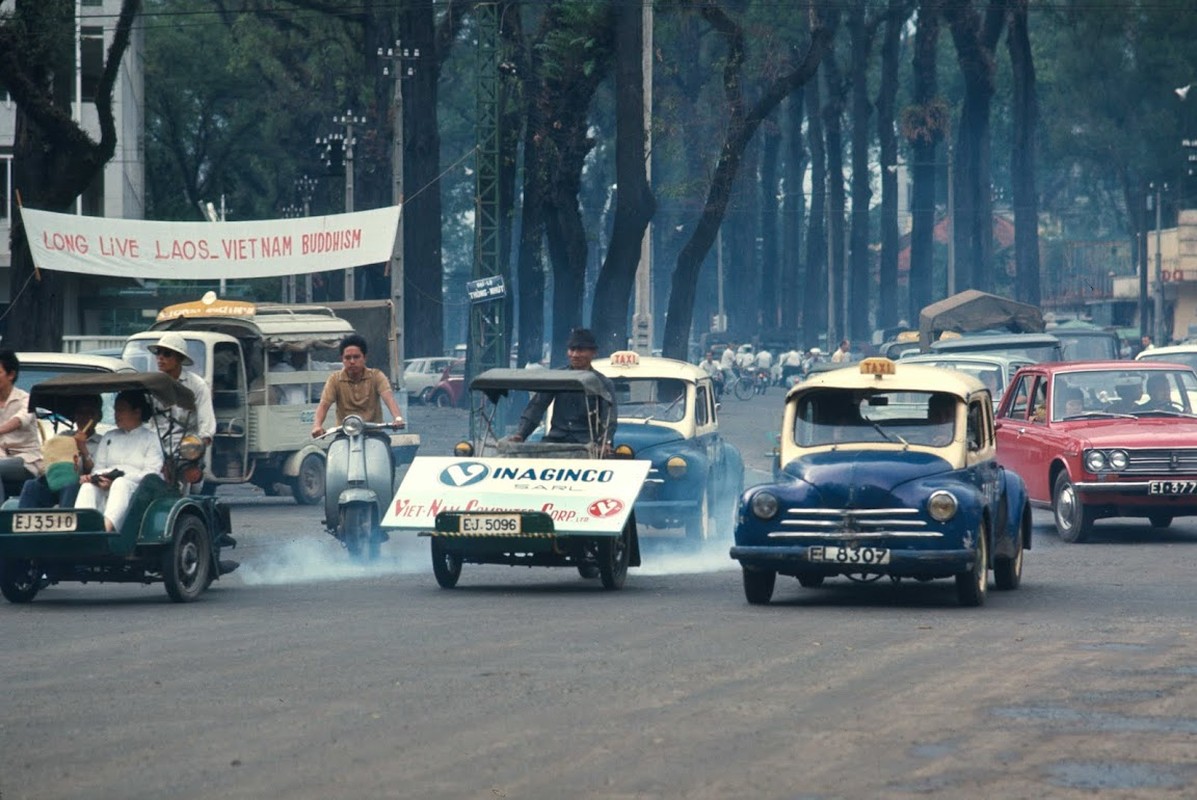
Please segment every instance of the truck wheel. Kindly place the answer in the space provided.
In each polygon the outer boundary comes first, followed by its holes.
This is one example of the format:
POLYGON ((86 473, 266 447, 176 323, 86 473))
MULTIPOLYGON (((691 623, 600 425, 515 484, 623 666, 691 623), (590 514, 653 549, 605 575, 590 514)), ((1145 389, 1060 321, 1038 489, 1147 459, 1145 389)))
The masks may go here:
POLYGON ((449 552, 441 541, 439 537, 432 537, 431 546, 432 563, 434 575, 440 587, 447 589, 454 588, 459 580, 462 568, 462 561, 459 555, 449 552))
POLYGON ((764 605, 769 603, 773 593, 776 580, 776 572, 771 570, 761 570, 742 567, 742 578, 745 595, 748 603, 755 605, 764 605))
POLYGON ((606 537, 598 541, 596 550, 598 563, 599 575, 604 589, 615 590, 622 588, 626 579, 631 549, 631 527, 634 523, 631 517, 618 537, 606 537))
POLYGON ((11 603, 27 603, 32 601, 40 589, 41 572, 33 561, 22 559, 6 559, 0 561, 0 593, 11 603))
POLYGON ((301 463, 298 475, 290 480, 291 486, 296 502, 301 505, 314 505, 324 501, 325 489, 325 478, 324 459, 319 455, 312 453, 305 457, 301 463))
POLYGON ((191 514, 185 514, 177 519, 175 530, 170 542, 162 553, 162 576, 167 593, 174 602, 190 602, 199 597, 209 584, 208 578, 211 567, 211 549, 207 526, 202 520, 191 514))
POLYGON ((988 526, 983 520, 978 528, 974 562, 971 569, 955 574, 955 581, 959 605, 975 607, 983 605, 987 596, 988 582, 988 526))

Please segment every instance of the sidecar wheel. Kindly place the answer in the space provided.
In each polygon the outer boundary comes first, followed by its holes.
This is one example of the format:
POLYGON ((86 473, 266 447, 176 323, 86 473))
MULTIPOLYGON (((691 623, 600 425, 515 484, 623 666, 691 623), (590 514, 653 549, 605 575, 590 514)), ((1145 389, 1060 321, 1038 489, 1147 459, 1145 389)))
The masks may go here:
POLYGON ((162 553, 162 577, 167 594, 176 602, 190 602, 198 598, 208 586, 212 557, 209 534, 206 524, 199 518, 189 513, 178 518, 172 540, 162 553))
POLYGON ((438 583, 442 588, 449 589, 454 588, 459 580, 462 569, 462 561, 459 555, 448 552, 441 541, 436 537, 432 537, 431 546, 432 563, 434 575, 438 583))
POLYGON ((6 559, 0 561, 0 594, 11 603, 18 604, 29 603, 34 599, 40 588, 41 572, 33 561, 22 559, 6 559))

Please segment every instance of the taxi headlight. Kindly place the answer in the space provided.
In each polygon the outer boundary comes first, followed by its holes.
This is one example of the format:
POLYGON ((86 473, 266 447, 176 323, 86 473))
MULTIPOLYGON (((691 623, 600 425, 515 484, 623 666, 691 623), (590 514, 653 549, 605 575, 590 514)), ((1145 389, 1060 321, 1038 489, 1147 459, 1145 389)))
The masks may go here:
POLYGON ((614 453, 615 456, 623 458, 634 458, 635 453, 632 447, 626 444, 620 444, 615 448, 614 453))
POLYGON ((341 427, 344 434, 348 436, 356 436, 361 434, 364 428, 364 424, 362 418, 356 415, 349 415, 343 419, 341 427))
POLYGON ((670 477, 675 478, 679 478, 685 475, 687 471, 687 463, 685 459, 679 456, 675 456, 668 459, 666 463, 666 469, 670 477))
POLYGON ((454 445, 454 455, 458 457, 469 457, 474 455, 474 449, 472 443, 467 441, 461 441, 454 445))
POLYGON ((1121 471, 1125 470, 1129 464, 1129 457, 1125 450, 1114 450, 1110 452, 1108 457, 1110 466, 1113 470, 1121 471))
POLYGON ((954 517, 958 509, 958 501, 951 492, 941 490, 931 493, 927 503, 928 511, 932 518, 940 522, 946 522, 954 517))
POLYGON ((753 514, 761 519, 770 519, 777 514, 779 505, 776 496, 766 491, 761 491, 753 496, 750 505, 753 514))
POLYGON ((206 448, 202 440, 198 436, 192 435, 186 435, 181 440, 179 446, 179 455, 182 460, 187 461, 199 461, 203 456, 206 448))
POLYGON ((1085 453, 1084 460, 1085 468, 1090 472, 1099 472, 1103 470, 1107 467, 1107 460, 1105 455, 1102 451, 1096 450, 1091 450, 1085 453))

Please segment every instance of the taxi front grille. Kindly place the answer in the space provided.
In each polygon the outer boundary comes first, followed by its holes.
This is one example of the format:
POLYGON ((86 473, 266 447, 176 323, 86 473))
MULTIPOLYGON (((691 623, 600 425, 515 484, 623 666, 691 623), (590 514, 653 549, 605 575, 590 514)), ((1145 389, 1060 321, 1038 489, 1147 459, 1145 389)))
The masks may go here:
POLYGON ((917 508, 859 509, 798 508, 785 511, 780 522, 783 530, 768 533, 769 538, 819 538, 836 539, 848 536, 858 539, 895 537, 941 537, 942 533, 928 529, 928 525, 917 508))
POLYGON ((1150 448, 1152 449, 1127 449, 1128 467, 1121 474, 1133 474, 1182 473, 1191 474, 1197 471, 1197 449, 1150 448))

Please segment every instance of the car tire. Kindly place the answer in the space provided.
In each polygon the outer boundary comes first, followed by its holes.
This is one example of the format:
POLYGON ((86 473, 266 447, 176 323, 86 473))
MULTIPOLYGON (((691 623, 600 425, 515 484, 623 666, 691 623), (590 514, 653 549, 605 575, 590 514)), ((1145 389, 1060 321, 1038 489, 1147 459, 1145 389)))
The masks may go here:
POLYGON ((203 520, 193 514, 185 514, 177 518, 171 540, 162 553, 162 575, 166 592, 173 602, 191 602, 198 598, 210 584, 209 575, 212 568, 212 555, 208 528, 203 520))
POLYGON ((462 569, 462 561, 460 556, 448 551, 439 537, 431 537, 431 554, 434 577, 441 588, 452 589, 457 585, 462 569))
POLYGON ((995 557, 994 564, 994 580, 996 589, 1006 591, 1017 589, 1020 585, 1023 567, 1025 535, 1026 529, 1031 525, 1029 511, 1025 512, 1017 533, 1016 554, 1012 557, 995 557))
POLYGON ((742 579, 745 596, 748 603, 754 605, 767 605, 771 600, 776 581, 777 572, 770 570, 760 570, 742 566, 742 579))
POLYGON ((1148 516, 1148 520, 1153 528, 1167 528, 1172 524, 1173 516, 1169 514, 1153 514, 1148 516))
POLYGON ((1085 541, 1091 534, 1095 516, 1092 510, 1085 507, 1078 497, 1067 472, 1062 471, 1057 477, 1054 483, 1052 509, 1059 538, 1066 543, 1080 543, 1085 541))
POLYGON ((804 588, 818 588, 822 586, 825 580, 825 576, 820 574, 809 574, 805 575, 797 575, 798 584, 804 588))
POLYGON ((437 391, 432 395, 431 402, 434 405, 439 408, 450 408, 454 405, 450 396, 446 391, 437 391))
POLYGON ((607 590, 617 590, 622 588, 626 579, 632 546, 631 531, 634 524, 634 518, 630 517, 619 536, 600 539, 596 546, 599 574, 603 588, 607 590))
POLYGON ((25 559, 5 559, 0 561, 0 594, 11 603, 22 604, 31 602, 40 591, 41 571, 33 561, 25 559))
POLYGON ((324 502, 325 490, 325 464, 323 456, 312 453, 303 458, 298 473, 294 478, 289 480, 295 500, 299 505, 313 505, 324 502))
POLYGON ((685 538, 690 544, 699 545, 714 537, 715 533, 714 521, 711 516, 710 496, 709 491, 704 491, 698 508, 687 520, 685 524, 685 538))
POLYGON ((433 390, 431 387, 427 387, 421 391, 418 396, 418 402, 421 404, 426 405, 430 404, 433 390))
POLYGON ((978 530, 974 561, 971 568, 955 574, 955 582, 958 601, 961 606, 974 607, 983 605, 987 597, 988 585, 988 559, 989 547, 988 524, 982 520, 978 530))

